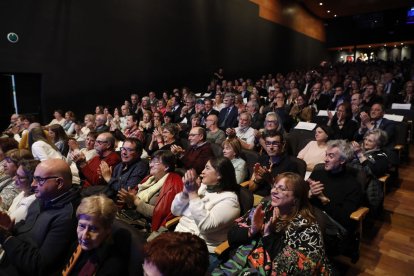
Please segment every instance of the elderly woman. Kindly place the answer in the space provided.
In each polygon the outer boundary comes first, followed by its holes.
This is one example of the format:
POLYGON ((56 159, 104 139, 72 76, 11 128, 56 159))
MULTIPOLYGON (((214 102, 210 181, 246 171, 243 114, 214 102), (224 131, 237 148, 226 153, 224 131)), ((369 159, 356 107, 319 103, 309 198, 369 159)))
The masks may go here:
POLYGON ((151 141, 148 147, 148 154, 152 154, 154 152, 159 149, 162 150, 170 150, 172 145, 176 145, 181 146, 181 144, 176 140, 178 140, 178 136, 179 130, 176 124, 171 123, 163 125, 161 132, 157 130, 157 129, 153 131, 153 135, 152 136, 151 141))
POLYGON ((132 190, 128 191, 124 189, 119 190, 118 196, 120 203, 125 203, 128 207, 133 208, 139 215, 147 220, 151 221, 152 230, 155 231, 159 229, 159 227, 164 226, 167 221, 173 218, 171 211, 171 205, 174 198, 183 188, 183 183, 181 178, 178 174, 174 172, 175 168, 175 157, 170 151, 160 150, 153 154, 150 164, 150 175, 143 179, 141 183, 137 187, 138 190, 132 190))
POLYGON ((387 133, 380 129, 373 129, 367 131, 364 136, 364 139, 361 145, 354 141, 352 144, 356 158, 353 162, 354 164, 357 163, 361 164, 364 169, 370 174, 373 174, 376 178, 380 177, 384 175, 388 168, 388 156, 382 151, 382 147, 387 143, 387 133))
POLYGON ((325 159, 326 152, 327 146, 327 141, 332 137, 333 133, 330 127, 323 125, 317 125, 315 132, 315 140, 310 142, 298 153, 297 157, 305 161, 307 165, 307 171, 312 171, 315 165, 319 163, 323 163, 325 159))
POLYGON ((85 141, 88 133, 95 128, 95 116, 91 114, 86 114, 84 117, 84 126, 83 126, 79 123, 78 122, 75 126, 75 138, 78 142, 85 141))
POLYGON ((57 124, 56 124, 49 126, 49 137, 53 142, 63 156, 67 156, 69 149, 68 141, 68 137, 63 127, 57 124))
POLYGON ((214 253, 215 248, 221 243, 227 239, 227 233, 233 222, 240 214, 240 207, 238 199, 238 194, 241 187, 237 184, 233 165, 227 158, 223 157, 210 159, 205 166, 200 176, 203 182, 200 182, 194 170, 192 169, 186 172, 183 178, 185 185, 183 191, 175 196, 171 209, 173 214, 182 217, 175 229, 176 232, 189 232, 199 236, 205 240, 210 254, 210 267, 217 263, 217 257, 214 253))
POLYGON ((34 159, 42 161, 49 159, 62 159, 62 155, 56 146, 48 140, 43 130, 39 127, 36 127, 30 130, 28 138, 29 146, 33 155, 34 159))
POLYGON ((78 245, 64 270, 62 272, 63 276, 74 275, 127 275, 128 261, 121 257, 111 238, 112 227, 117 210, 116 206, 112 200, 104 196, 100 195, 83 198, 75 214, 78 220, 77 233, 78 245))
POLYGON ((246 178, 247 174, 247 168, 245 160, 244 160, 240 157, 241 149, 242 151, 241 145, 238 139, 232 138, 224 141, 222 145, 223 147, 223 156, 229 159, 232 163, 235 170, 236 178, 237 183, 239 184, 243 182, 246 178))
POLYGON ((283 173, 277 176, 272 187, 270 200, 262 203, 242 217, 238 219, 228 235, 230 245, 238 248, 233 257, 214 271, 211 275, 243 275, 244 272, 257 275, 329 275, 329 268, 325 254, 321 231, 311 210, 311 206, 308 200, 308 186, 299 175, 292 173, 283 173))
POLYGON ((146 133, 150 133, 150 132, 152 128, 152 112, 147 110, 146 109, 143 113, 143 120, 139 122, 139 126, 138 126, 140 131, 142 131, 146 133))
POLYGON ((41 161, 35 160, 21 160, 20 162, 14 178, 16 188, 21 192, 14 198, 12 203, 8 210, 8 213, 11 218, 15 220, 15 224, 26 218, 28 209, 31 204, 35 199, 35 196, 32 189, 31 184, 33 182, 34 172, 36 167, 41 161))
POLYGON ((255 130, 255 138, 256 142, 258 142, 263 149, 266 148, 265 141, 262 137, 267 133, 271 131, 276 131, 280 132, 284 135, 284 130, 282 124, 281 125, 281 120, 279 116, 276 112, 270 112, 266 114, 266 115, 264 123, 264 128, 259 130, 260 131, 255 130))
POLYGON ((5 173, 8 177, 4 179, 0 182, 0 210, 8 210, 13 200, 17 195, 19 191, 15 185, 14 180, 18 167, 18 163, 22 160, 27 159, 33 159, 32 154, 28 150, 22 149, 21 150, 17 149, 12 149, 6 153, 4 168, 5 173))

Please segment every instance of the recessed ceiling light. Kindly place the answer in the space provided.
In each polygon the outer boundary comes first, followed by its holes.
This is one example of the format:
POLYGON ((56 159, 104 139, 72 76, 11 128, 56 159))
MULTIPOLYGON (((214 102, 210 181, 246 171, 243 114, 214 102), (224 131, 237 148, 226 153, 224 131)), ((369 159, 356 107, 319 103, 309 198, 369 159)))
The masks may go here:
POLYGON ((320 1, 319 6, 322 6, 324 4, 321 2, 320 1))
POLYGON ((332 11, 328 10, 327 9, 327 13, 330 13, 332 11))
POLYGON ((334 13, 334 17, 337 17, 336 13, 335 15, 334 13))

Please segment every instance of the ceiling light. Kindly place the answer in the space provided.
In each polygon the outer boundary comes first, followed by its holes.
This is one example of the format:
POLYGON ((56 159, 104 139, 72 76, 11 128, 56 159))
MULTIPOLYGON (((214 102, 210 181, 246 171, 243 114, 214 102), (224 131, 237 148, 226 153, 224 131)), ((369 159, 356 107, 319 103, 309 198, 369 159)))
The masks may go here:
POLYGON ((335 15, 334 13, 334 17, 337 17, 336 13, 335 15))
POLYGON ((320 1, 319 6, 322 6, 324 4, 321 2, 320 1))
POLYGON ((332 11, 328 10, 327 9, 327 13, 330 13, 332 11))
POLYGON ((404 43, 401 43, 402 46, 404 43))

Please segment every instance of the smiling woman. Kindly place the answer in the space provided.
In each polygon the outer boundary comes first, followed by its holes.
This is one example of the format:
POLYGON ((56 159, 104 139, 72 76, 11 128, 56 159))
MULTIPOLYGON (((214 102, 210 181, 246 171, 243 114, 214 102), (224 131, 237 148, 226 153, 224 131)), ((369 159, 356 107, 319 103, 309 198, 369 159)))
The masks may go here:
POLYGON ((279 274, 300 275, 312 274, 329 275, 329 267, 325 255, 321 233, 311 209, 308 199, 308 186, 298 174, 290 173, 282 173, 275 180, 271 192, 271 200, 262 203, 242 217, 238 219, 228 235, 230 246, 239 246, 233 257, 214 271, 212 275, 242 274, 247 271, 261 275, 279 274))

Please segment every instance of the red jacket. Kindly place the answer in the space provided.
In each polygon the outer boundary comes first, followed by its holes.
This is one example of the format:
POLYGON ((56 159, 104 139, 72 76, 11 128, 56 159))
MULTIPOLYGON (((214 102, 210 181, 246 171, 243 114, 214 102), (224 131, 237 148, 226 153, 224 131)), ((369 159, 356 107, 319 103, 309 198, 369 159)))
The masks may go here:
POLYGON ((80 171, 83 175, 84 181, 83 187, 86 187, 98 185, 105 185, 107 184, 103 178, 98 174, 99 164, 100 166, 101 161, 105 161, 107 162, 109 166, 114 168, 120 161, 121 163, 121 159, 119 156, 116 152, 112 152, 107 156, 101 159, 99 156, 96 156, 90 160, 89 161, 86 166, 80 169, 80 171))
MULTIPOLYGON (((171 206, 176 194, 180 193, 183 189, 183 184, 181 176, 174 172, 170 172, 163 185, 160 191, 160 193, 156 202, 152 218, 152 231, 156 231, 162 226, 164 226, 166 222, 174 217, 171 212, 171 206)), ((144 183, 151 176, 147 176, 141 183, 144 183)))

